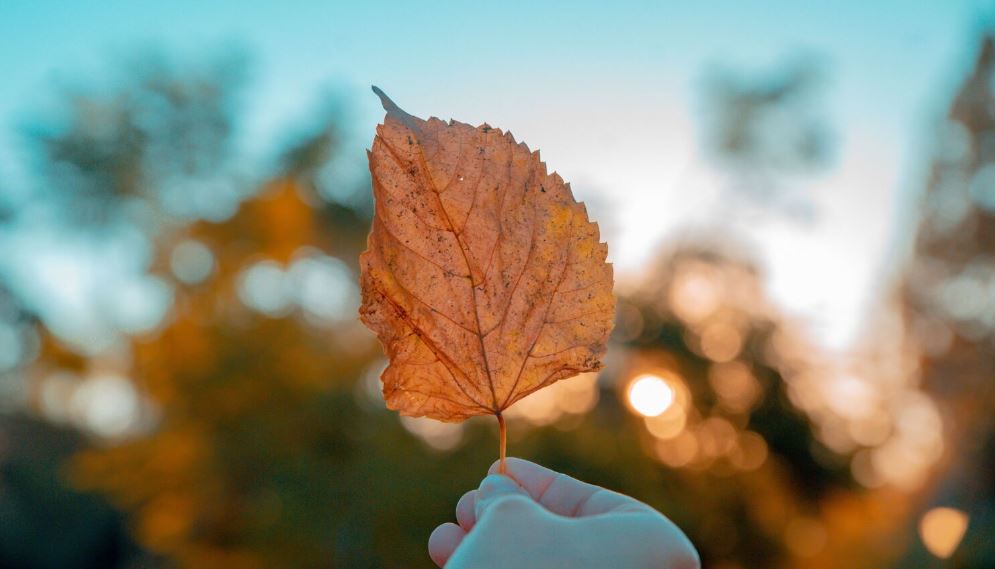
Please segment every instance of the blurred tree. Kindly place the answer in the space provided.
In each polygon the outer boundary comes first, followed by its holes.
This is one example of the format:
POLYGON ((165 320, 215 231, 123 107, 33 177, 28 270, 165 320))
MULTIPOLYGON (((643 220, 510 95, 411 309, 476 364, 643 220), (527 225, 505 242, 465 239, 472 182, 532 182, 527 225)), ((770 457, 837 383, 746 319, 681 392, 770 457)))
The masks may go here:
POLYGON ((41 183, 35 201, 57 209, 65 221, 86 223, 91 230, 96 225, 114 223, 122 214, 146 229, 155 229, 147 223, 169 221, 163 214, 185 218, 218 218, 230 213, 241 197, 229 179, 232 174, 239 97, 244 83, 246 60, 239 54, 225 54, 196 67, 175 65, 163 55, 154 53, 135 58, 124 70, 124 76, 110 93, 105 85, 83 88, 77 86, 62 91, 54 106, 56 110, 26 127, 24 131, 36 152, 41 183))
POLYGON ((0 281, 0 412, 19 410, 25 401, 27 388, 24 381, 23 368, 30 364, 36 357, 39 349, 39 336, 37 332, 37 318, 27 310, 9 290, 0 281))
MULTIPOLYGON (((81 435, 73 430, 57 427, 37 419, 18 414, 0 414, 0 567, 7 569, 60 569, 68 567, 83 569, 102 569, 110 567, 126 567, 137 561, 140 555, 126 533, 120 515, 99 497, 79 494, 66 487, 59 478, 63 461, 82 447, 81 435)), ((151 559, 144 559, 141 567, 153 567, 151 559)))
MULTIPOLYGON (((380 349, 356 320, 356 257, 365 244, 370 208, 367 179, 346 182, 328 172, 344 151, 347 113, 329 114, 264 167, 253 168, 237 142, 242 71, 236 57, 207 70, 176 68, 161 61, 142 65, 111 95, 72 95, 61 119, 32 129, 44 185, 33 202, 48 213, 31 219, 54 225, 72 221, 74 236, 97 232, 145 243, 151 261, 140 270, 170 290, 164 316, 147 330, 122 330, 121 342, 83 350, 41 322, 28 394, 39 416, 80 426, 86 436, 82 452, 72 437, 22 430, 23 453, 38 452, 37 469, 3 469, 0 515, 11 516, 13 502, 84 504, 90 509, 54 508, 61 517, 41 527, 19 509, 14 523, 0 523, 0 546, 11 542, 3 531, 30 526, 38 531, 25 550, 0 549, 4 562, 26 566, 22 557, 105 551, 129 551, 111 514, 96 501, 57 487, 60 457, 77 452, 68 469, 76 487, 102 493, 126 518, 136 543, 152 552, 146 564, 185 567, 430 567, 424 544, 433 526, 452 517, 457 498, 477 484, 497 452, 492 420, 453 425, 399 418, 384 409, 379 393, 380 349), (68 527, 106 530, 72 543, 56 532, 68 527), (10 484, 8 472, 22 472, 21 485, 10 484), (38 550, 61 539, 65 549, 38 550)), ((877 567, 895 554, 880 550, 877 527, 894 518, 894 502, 854 490, 848 453, 830 444, 839 428, 820 421, 811 345, 766 300, 756 268, 720 247, 688 246, 664 255, 643 286, 622 296, 609 367, 600 375, 571 379, 524 399, 509 415, 512 453, 646 500, 687 529, 710 567, 877 567)), ((813 168, 827 157, 820 121, 778 118, 803 127, 788 149, 764 149, 757 121, 788 108, 805 110, 810 79, 801 68, 762 88, 750 83, 724 83, 727 135, 718 145, 747 168, 756 161, 763 172, 800 161, 813 168)), ((983 371, 985 352, 968 350, 971 373, 983 371)), ((971 297, 964 284, 941 296, 956 301, 971 297)), ((955 342, 982 342, 969 325, 955 342)), ((123 555, 107 557, 106 566, 135 563, 123 555)), ((993 241, 972 232, 978 252, 993 241)), ((980 126, 971 144, 987 146, 980 126)), ((19 311, 16 322, 34 322, 19 311)), ((979 509, 971 520, 992 515, 979 509)))
MULTIPOLYGON (((37 121, 24 130, 37 154, 38 185, 15 192, 8 186, 3 195, 2 236, 16 246, 18 233, 44 228, 71 243, 94 232, 120 240, 142 242, 159 234, 162 226, 174 223, 163 199, 170 188, 215 174, 230 150, 231 112, 241 62, 229 57, 191 73, 171 68, 163 58, 151 57, 136 61, 120 90, 109 95, 98 89, 66 91, 56 118, 37 121)), ((84 446, 83 438, 67 426, 49 425, 17 414, 29 400, 42 416, 54 422, 81 422, 115 412, 115 393, 93 388, 107 384, 80 380, 94 366, 89 353, 77 354, 28 310, 13 289, 0 282, 0 411, 11 415, 0 416, 0 507, 3 511, 0 540, 0 567, 78 567, 153 566, 122 534, 121 518, 96 497, 77 494, 64 485, 62 461, 84 446)))
POLYGON ((729 171, 732 189, 738 195, 764 206, 774 206, 793 213, 806 212, 810 207, 805 197, 787 191, 797 180, 798 176, 820 171, 831 162, 834 137, 822 114, 819 99, 824 83, 824 73, 822 63, 812 55, 797 58, 766 74, 747 75, 722 68, 713 69, 706 77, 704 84, 705 138, 708 149, 720 167, 729 171))
MULTIPOLYGON (((339 182, 325 167, 340 155, 342 114, 315 126, 276 160, 277 170, 255 183, 239 169, 249 162, 229 139, 239 128, 230 103, 238 98, 237 73, 189 72, 154 62, 110 94, 74 98, 67 114, 47 128, 30 129, 42 150, 38 165, 47 186, 32 198, 46 224, 72 223, 71 239, 92 234, 145 241, 152 252, 148 273, 173 291, 163 320, 151 330, 123 331, 121 342, 87 350, 44 329, 39 357, 30 370, 34 410, 51 420, 71 422, 87 432, 90 448, 77 455, 70 470, 77 487, 100 491, 127 515, 135 540, 171 564, 184 567, 428 567, 425 540, 433 525, 449 516, 458 494, 477 483, 492 455, 487 445, 469 445, 447 461, 434 460, 432 447, 415 443, 412 434, 381 404, 368 406, 365 384, 357 391, 357 380, 380 366, 376 342, 356 321, 355 265, 369 226, 368 178, 359 180, 363 191, 326 187, 339 182)), ((490 434, 478 427, 469 429, 466 440, 490 434)), ((52 461, 44 470, 55 481, 58 468, 52 461)), ((22 486, 28 500, 36 486, 22 486)))
POLYGON ((955 521, 931 529, 920 527, 920 538, 897 567, 934 567, 936 555, 950 556, 949 567, 980 568, 995 567, 995 541, 991 540, 995 519, 995 347, 995 113, 995 90, 995 35, 984 35, 974 67, 957 94, 940 129, 915 243, 914 255, 900 291, 911 336, 921 353, 920 364, 924 388, 941 403, 947 447, 942 474, 934 483, 915 520, 922 523, 929 508, 950 507, 967 514, 968 526, 960 546, 942 555, 931 541, 941 534, 949 535, 955 521))
MULTIPOLYGON (((616 337, 626 346, 628 363, 614 372, 620 387, 644 372, 663 377, 676 390, 676 403, 660 416, 646 418, 642 436, 651 453, 667 468, 669 501, 696 505, 679 517, 701 552, 706 567, 789 567, 800 540, 809 539, 807 558, 823 549, 827 529, 822 517, 822 502, 828 495, 851 487, 847 464, 815 436, 811 420, 796 404, 806 386, 791 381, 811 368, 807 344, 765 299, 757 269, 718 248, 692 245, 674 250, 646 277, 644 285, 620 301, 616 337), (792 535, 792 528, 802 528, 803 538, 792 535)), ((799 566, 820 567, 808 558, 799 566)))

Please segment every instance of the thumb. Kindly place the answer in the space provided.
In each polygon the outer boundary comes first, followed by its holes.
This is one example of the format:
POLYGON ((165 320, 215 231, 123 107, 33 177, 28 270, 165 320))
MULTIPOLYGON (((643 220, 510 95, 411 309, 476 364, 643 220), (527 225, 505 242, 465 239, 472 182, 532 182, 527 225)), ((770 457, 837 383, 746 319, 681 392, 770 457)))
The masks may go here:
POLYGON ((484 478, 477 491, 475 507, 475 516, 478 521, 496 503, 509 499, 533 501, 527 492, 512 479, 506 475, 490 474, 484 478))

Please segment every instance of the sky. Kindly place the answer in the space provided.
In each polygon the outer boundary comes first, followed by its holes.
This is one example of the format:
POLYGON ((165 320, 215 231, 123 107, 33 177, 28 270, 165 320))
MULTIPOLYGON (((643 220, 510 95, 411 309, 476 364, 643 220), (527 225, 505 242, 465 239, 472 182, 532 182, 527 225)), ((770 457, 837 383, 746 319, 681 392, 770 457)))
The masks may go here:
MULTIPOLYGON (((16 132, 54 87, 108 74, 114 63, 153 47, 191 59, 233 45, 248 52, 252 61, 245 139, 252 151, 264 152, 286 125, 304 123, 330 89, 349 97, 357 138, 348 151, 360 162, 382 112, 368 86, 377 84, 410 113, 499 126, 541 151, 545 161, 568 181, 601 225, 622 287, 636 280, 659 246, 687 233, 721 231, 754 252, 776 304, 809 324, 817 341, 829 350, 846 351, 859 336, 864 322, 893 282, 910 238, 915 204, 928 163, 930 134, 971 60, 980 24, 992 11, 978 0, 844 2, 748 1, 482 2, 325 2, 120 1, 0 0, 0 179, 15 187, 26 179, 25 151, 16 132), (702 148, 702 81, 715 65, 760 74, 806 52, 823 60, 827 79, 820 101, 837 143, 831 167, 793 187, 815 213, 805 221, 760 207, 729 207, 728 181, 702 148)), ((86 281, 94 266, 87 255, 42 253, 62 246, 37 240, 34 255, 12 271, 62 310, 84 313, 88 297, 65 283, 86 281)), ((33 237, 21 235, 6 244, 32 244, 33 237)))

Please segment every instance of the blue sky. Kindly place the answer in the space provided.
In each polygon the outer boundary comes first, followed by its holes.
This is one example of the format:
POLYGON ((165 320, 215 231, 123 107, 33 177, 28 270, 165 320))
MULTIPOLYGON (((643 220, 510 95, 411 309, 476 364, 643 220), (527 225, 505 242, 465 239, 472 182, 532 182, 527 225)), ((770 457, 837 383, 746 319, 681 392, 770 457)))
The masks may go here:
POLYGON ((911 228, 908 222, 927 162, 930 132, 970 61, 981 20, 992 14, 981 1, 772 2, 336 2, 104 1, 0 0, 0 176, 22 181, 22 153, 15 131, 55 86, 109 73, 115 63, 144 48, 161 48, 191 58, 232 44, 247 49, 254 61, 246 145, 262 153, 287 124, 299 124, 329 86, 348 95, 354 106, 358 141, 350 151, 359 162, 381 113, 368 85, 377 84, 410 112, 502 127, 541 151, 546 162, 570 181, 602 224, 623 284, 636 278, 658 243, 693 228, 726 227, 735 238, 754 247, 776 301, 808 321, 827 347, 845 349, 894 273, 911 228), (724 181, 702 152, 700 138, 700 86, 705 70, 716 64, 760 72, 801 52, 815 53, 825 61, 828 81, 823 103, 839 142, 833 168, 802 185, 818 216, 808 224, 761 210, 742 217, 722 206, 724 181))

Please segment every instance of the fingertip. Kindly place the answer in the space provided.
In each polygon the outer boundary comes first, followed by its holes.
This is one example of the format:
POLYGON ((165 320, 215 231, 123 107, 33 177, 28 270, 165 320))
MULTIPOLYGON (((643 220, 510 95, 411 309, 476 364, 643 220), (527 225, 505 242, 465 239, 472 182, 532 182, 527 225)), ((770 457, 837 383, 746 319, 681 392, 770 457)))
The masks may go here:
MULTIPOLYGON (((506 463, 509 475, 513 471, 513 467, 520 469, 529 467, 529 465, 534 466, 539 466, 532 462, 516 457, 506 457, 506 463)), ((499 472, 501 461, 499 459, 494 461, 488 470, 488 474, 494 474, 499 472)))
MULTIPOLYGON (((530 461, 510 456, 507 460, 507 475, 513 479, 534 498, 538 498, 542 492, 559 473, 530 461)), ((496 473, 499 467, 499 462, 495 462, 489 472, 496 473)))
POLYGON ((459 526, 451 522, 447 522, 437 527, 430 536, 428 542, 428 552, 430 557, 440 568, 443 567, 466 535, 466 532, 459 526))
POLYGON ((514 479, 509 476, 501 474, 488 474, 482 481, 477 491, 477 501, 487 499, 499 494, 518 493, 524 493, 519 484, 514 479))
POLYGON ((470 490, 463 495, 458 502, 456 508, 456 518, 461 528, 465 531, 469 532, 476 523, 475 508, 478 490, 470 490))
POLYGON ((474 516, 475 520, 480 520, 489 507, 494 503, 505 497, 514 496, 518 496, 527 498, 531 500, 529 495, 517 482, 508 476, 497 474, 490 474, 482 481, 475 497, 474 510, 474 516))

